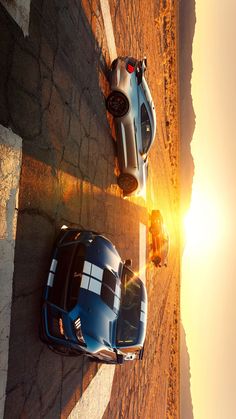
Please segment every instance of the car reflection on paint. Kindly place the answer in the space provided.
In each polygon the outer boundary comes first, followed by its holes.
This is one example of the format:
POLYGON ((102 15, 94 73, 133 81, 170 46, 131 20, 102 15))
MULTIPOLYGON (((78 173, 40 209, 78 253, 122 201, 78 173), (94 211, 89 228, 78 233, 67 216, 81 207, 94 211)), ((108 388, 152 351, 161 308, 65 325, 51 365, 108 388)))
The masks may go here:
POLYGON ((155 138, 156 126, 156 118, 154 105, 151 94, 144 76, 147 65, 147 59, 139 60, 130 57, 119 57, 112 63, 110 75, 110 84, 111 92, 106 100, 107 110, 113 115, 116 133, 117 145, 118 159, 120 174, 117 181, 125 196, 141 193, 145 189, 148 170, 148 154, 155 138))
POLYGON ((145 285, 132 271, 130 267, 130 259, 123 263, 117 251, 111 242, 103 236, 91 231, 82 231, 75 229, 67 229, 62 231, 57 243, 51 265, 43 300, 42 313, 41 339, 46 342, 51 349, 60 354, 69 355, 86 355, 98 361, 108 363, 122 363, 129 360, 142 359, 146 331, 147 311, 147 296, 145 285))
POLYGON ((149 230, 152 236, 152 253, 151 260, 156 267, 161 267, 163 266, 167 267, 170 244, 169 234, 168 234, 161 212, 158 210, 153 210, 151 214, 151 225, 149 230))

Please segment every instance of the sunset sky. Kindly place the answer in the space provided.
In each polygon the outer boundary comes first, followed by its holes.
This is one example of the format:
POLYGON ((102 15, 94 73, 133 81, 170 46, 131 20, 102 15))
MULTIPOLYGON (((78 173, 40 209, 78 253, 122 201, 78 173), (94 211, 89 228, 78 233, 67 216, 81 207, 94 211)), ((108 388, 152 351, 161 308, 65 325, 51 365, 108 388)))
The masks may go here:
POLYGON ((196 22, 193 50, 193 62, 192 89, 193 103, 196 116, 196 126, 192 143, 192 151, 195 167, 191 208, 186 220, 187 240, 182 267, 181 311, 182 319, 187 337, 187 343, 190 357, 191 377, 191 389, 194 412, 194 419, 236 419, 236 237, 236 67, 236 0, 196 0, 196 22))

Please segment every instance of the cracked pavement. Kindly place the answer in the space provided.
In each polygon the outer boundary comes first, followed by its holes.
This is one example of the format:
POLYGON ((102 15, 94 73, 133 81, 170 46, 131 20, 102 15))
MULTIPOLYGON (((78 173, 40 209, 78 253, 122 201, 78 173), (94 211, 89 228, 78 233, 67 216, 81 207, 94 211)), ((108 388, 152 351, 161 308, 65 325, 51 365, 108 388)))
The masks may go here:
MULTIPOLYGON (((89 384, 99 367, 96 363, 91 363, 84 357, 64 358, 51 352, 38 338, 41 297, 47 276, 54 241, 62 224, 100 231, 114 242, 122 258, 132 257, 135 271, 139 269, 139 222, 148 226, 148 209, 143 198, 124 199, 116 183, 116 150, 112 120, 106 113, 104 98, 109 91, 107 79, 110 62, 99 1, 93 0, 78 1, 74 0, 31 0, 29 36, 25 37, 0 4, 1 36, 0 124, 10 128, 23 139, 18 218, 15 254, 9 360, 5 419, 18 418, 66 418, 89 384)), ((158 271, 149 266, 147 272, 147 285, 149 297, 149 323, 144 362, 116 367, 112 396, 103 418, 123 418, 154 417, 158 419, 178 418, 178 369, 179 271, 178 230, 175 214, 178 210, 178 137, 170 139, 170 128, 166 133, 166 107, 164 86, 165 70, 161 57, 162 39, 156 35, 155 19, 168 10, 175 11, 175 2, 154 1, 144 10, 142 1, 112 0, 110 6, 118 55, 148 56, 148 65, 151 70, 147 74, 157 109, 158 123, 157 141, 151 155, 150 177, 147 198, 149 209, 160 207, 172 232, 173 242, 169 268, 158 271), (149 416, 154 410, 155 416, 149 416)))

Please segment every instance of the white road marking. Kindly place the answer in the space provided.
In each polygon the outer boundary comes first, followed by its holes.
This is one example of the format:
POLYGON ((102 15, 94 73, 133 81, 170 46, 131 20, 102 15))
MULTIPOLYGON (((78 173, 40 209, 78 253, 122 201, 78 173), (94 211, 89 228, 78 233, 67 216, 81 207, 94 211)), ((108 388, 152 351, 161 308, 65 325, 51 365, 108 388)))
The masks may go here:
POLYGON ((110 57, 111 62, 112 61, 116 58, 117 58, 117 52, 116 48, 114 35, 112 23, 111 19, 109 1, 107 0, 100 0, 100 4, 102 13, 105 31, 107 42, 108 49, 110 57))
POLYGON ((0 183, 1 187, 0 204, 0 287, 1 291, 0 308, 0 401, 0 419, 4 414, 4 410, 8 369, 8 358, 11 312, 13 275, 14 271, 14 262, 15 242, 17 218, 19 183, 22 153, 21 151, 22 145, 22 139, 10 130, 0 125, 0 183))
POLYGON ((5 0, 0 0, 0 1, 14 20, 15 20, 19 27, 23 30, 24 36, 27 36, 29 32, 29 26, 30 10, 30 6, 31 0, 17 0, 13 1, 5 0))
POLYGON ((140 223, 139 226, 139 276, 141 280, 145 283, 146 281, 146 225, 145 225, 142 223, 140 223))
POLYGON ((80 399, 68 417, 68 419, 101 419, 103 416, 110 399, 112 387, 113 379, 115 371, 115 365, 102 365, 96 375, 92 380, 80 399))

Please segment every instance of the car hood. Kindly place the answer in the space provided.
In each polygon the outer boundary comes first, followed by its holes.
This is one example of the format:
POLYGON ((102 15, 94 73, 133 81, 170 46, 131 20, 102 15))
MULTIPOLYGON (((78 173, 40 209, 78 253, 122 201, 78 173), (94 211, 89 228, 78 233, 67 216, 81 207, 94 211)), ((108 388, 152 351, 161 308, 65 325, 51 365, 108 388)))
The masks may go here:
POLYGON ((82 330, 87 346, 88 351, 95 352, 103 346, 113 347, 115 340, 115 332, 117 316, 120 307, 121 283, 119 272, 122 264, 119 256, 114 246, 108 240, 101 236, 96 236, 86 247, 85 255, 80 280, 80 285, 78 303, 71 313, 72 318, 80 317, 82 330))

